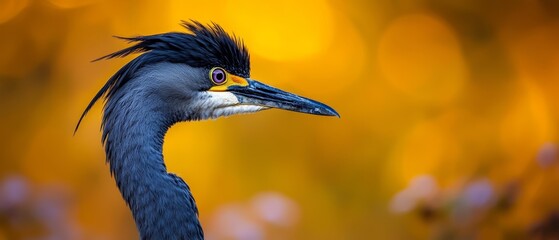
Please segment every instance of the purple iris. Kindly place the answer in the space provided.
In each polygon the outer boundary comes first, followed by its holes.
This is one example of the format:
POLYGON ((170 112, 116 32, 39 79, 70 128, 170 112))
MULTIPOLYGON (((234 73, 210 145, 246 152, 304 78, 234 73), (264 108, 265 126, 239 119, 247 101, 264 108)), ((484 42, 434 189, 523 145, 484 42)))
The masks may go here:
POLYGON ((226 74, 224 70, 219 68, 215 68, 217 69, 214 69, 211 75, 212 81, 216 84, 223 84, 226 80, 226 74))

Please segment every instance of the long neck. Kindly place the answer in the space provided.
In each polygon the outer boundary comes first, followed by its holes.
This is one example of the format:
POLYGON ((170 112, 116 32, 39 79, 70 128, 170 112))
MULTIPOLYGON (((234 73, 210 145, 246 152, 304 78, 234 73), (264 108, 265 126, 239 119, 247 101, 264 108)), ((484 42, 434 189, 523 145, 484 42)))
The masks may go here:
POLYGON ((141 92, 136 92, 132 89, 131 95, 113 96, 106 104, 103 126, 103 135, 108 162, 122 196, 131 210, 142 239, 203 239, 202 229, 199 223, 196 205, 188 187, 184 181, 175 175, 167 173, 162 154, 162 146, 165 133, 173 122, 166 119, 173 119, 165 115, 164 109, 156 100, 142 98, 147 95, 141 92))

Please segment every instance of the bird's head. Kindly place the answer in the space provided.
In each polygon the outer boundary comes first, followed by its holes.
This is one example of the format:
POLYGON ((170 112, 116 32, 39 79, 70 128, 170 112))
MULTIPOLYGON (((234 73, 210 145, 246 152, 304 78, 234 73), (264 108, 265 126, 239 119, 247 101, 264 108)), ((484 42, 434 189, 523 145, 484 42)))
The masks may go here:
POLYGON ((127 64, 111 77, 90 103, 83 114, 81 120, 97 100, 104 96, 109 100, 128 87, 128 92, 133 84, 144 89, 147 95, 155 97, 171 106, 172 111, 182 111, 187 119, 180 120, 198 120, 275 108, 310 114, 330 116, 339 116, 335 110, 322 103, 275 88, 250 78, 250 59, 248 51, 240 39, 228 34, 218 24, 206 25, 194 21, 181 24, 190 31, 186 33, 176 32, 128 38, 119 38, 136 43, 130 47, 100 58, 107 59, 126 56, 135 53, 143 53, 127 64))

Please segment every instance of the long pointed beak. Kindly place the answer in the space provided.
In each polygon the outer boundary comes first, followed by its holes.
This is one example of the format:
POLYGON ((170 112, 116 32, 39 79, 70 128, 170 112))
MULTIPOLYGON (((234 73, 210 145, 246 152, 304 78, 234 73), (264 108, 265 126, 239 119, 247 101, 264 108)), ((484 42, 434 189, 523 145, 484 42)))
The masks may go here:
POLYGON ((333 108, 332 108, 322 103, 281 90, 254 80, 247 79, 248 85, 244 86, 233 85, 228 87, 227 90, 235 95, 241 104, 257 105, 271 108, 275 108, 316 115, 333 116, 341 117, 333 108))

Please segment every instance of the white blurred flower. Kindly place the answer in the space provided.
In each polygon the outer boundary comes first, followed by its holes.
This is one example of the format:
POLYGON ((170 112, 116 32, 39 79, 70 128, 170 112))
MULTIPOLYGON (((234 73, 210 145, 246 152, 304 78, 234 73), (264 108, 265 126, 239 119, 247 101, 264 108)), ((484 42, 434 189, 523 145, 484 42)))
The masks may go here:
POLYGON ((299 217, 299 209, 297 205, 294 201, 279 193, 275 192, 265 192, 257 195, 252 199, 251 205, 257 217, 269 223, 280 226, 286 227, 294 225, 297 221, 299 217))
POLYGON ((436 195, 438 191, 438 187, 436 181, 432 176, 428 175, 420 175, 411 180, 407 188, 397 193, 393 198, 391 202, 390 209, 395 213, 405 213, 413 210, 420 201, 428 201, 433 199, 436 195))
POLYGON ((432 176, 428 175, 421 175, 416 177, 409 183, 408 189, 415 198, 418 199, 426 200, 431 198, 435 196, 438 190, 438 187, 436 181, 432 176))
POLYGON ((398 193, 394 196, 391 202, 390 208, 392 212, 397 213, 405 213, 410 211, 414 209, 416 204, 416 200, 408 189, 404 189, 398 193))
POLYGON ((300 213, 299 207, 294 201, 282 194, 277 192, 263 192, 256 195, 247 203, 234 203, 223 205, 217 209, 211 217, 210 223, 205 232, 206 239, 224 239, 247 240, 256 240, 265 239, 267 228, 271 226, 288 227, 292 226, 298 221, 300 213))
POLYGON ((212 218, 211 225, 208 232, 209 238, 223 239, 250 240, 257 240, 264 239, 264 232, 263 228, 259 222, 251 216, 250 211, 248 208, 240 204, 229 204, 220 207, 214 214, 212 218))

